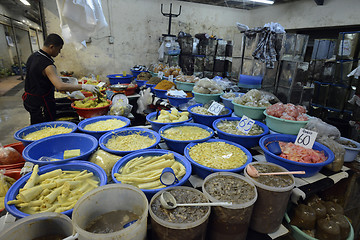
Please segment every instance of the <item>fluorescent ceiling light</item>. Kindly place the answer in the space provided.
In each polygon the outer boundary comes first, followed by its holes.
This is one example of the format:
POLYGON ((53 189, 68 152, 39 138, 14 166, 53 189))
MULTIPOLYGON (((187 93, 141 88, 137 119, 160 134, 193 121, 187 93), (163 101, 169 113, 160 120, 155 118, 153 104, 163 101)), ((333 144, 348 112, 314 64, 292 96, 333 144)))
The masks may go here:
POLYGON ((268 4, 272 4, 275 2, 272 0, 249 0, 250 2, 254 2, 268 4))
POLYGON ((30 6, 30 3, 26 0, 19 0, 25 5, 30 6))

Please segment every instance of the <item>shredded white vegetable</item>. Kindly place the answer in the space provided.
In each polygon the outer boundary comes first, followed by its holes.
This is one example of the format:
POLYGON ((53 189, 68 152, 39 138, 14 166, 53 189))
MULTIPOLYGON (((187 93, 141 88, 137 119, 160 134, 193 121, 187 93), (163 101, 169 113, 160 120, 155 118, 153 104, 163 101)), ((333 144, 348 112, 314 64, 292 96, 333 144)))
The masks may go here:
POLYGON ((146 136, 143 136, 137 133, 132 134, 124 136, 115 136, 115 135, 110 139, 108 141, 106 145, 106 147, 113 150, 122 151, 130 151, 142 149, 149 147, 154 144, 155 144, 156 140, 146 136))
POLYGON ((116 119, 108 119, 110 120, 97 121, 99 122, 92 123, 85 126, 84 129, 90 131, 106 131, 115 129, 120 128, 126 125, 126 122, 116 119))
POLYGON ((210 136, 210 132, 202 128, 194 126, 180 126, 178 127, 173 127, 165 130, 161 135, 166 138, 174 140, 187 141, 194 140, 203 139, 210 136))
MULTIPOLYGON (((232 121, 222 120, 217 124, 217 128, 222 131, 230 134, 239 135, 246 135, 246 134, 240 131, 237 127, 240 121, 232 121)), ((262 128, 259 125, 255 124, 254 124, 251 129, 247 135, 259 135, 263 133, 264 132, 262 128)))
POLYGON ((246 163, 247 157, 245 153, 239 148, 233 145, 222 142, 203 142, 205 143, 200 143, 190 148, 189 153, 190 157, 195 161, 204 166, 217 169, 232 169, 237 168, 241 166, 246 163))
POLYGON ((57 126, 51 127, 47 126, 42 128, 40 129, 42 130, 35 131, 24 136, 23 139, 26 140, 38 140, 47 137, 60 134, 70 133, 72 130, 71 128, 67 128, 62 126, 57 126))

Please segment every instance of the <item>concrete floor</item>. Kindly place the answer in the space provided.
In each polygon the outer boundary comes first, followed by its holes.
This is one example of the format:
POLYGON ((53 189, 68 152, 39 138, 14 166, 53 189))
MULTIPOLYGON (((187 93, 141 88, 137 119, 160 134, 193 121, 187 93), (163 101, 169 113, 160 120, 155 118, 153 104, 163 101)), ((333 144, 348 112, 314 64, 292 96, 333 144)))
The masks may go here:
POLYGON ((18 79, 19 75, 11 78, 6 80, 2 79, 1 83, 0 106, 0 144, 5 145, 13 143, 18 142, 13 136, 16 131, 26 126, 30 125, 30 118, 28 112, 24 109, 21 97, 24 90, 23 89, 24 81, 18 79), (18 78, 14 80, 15 77, 18 78))

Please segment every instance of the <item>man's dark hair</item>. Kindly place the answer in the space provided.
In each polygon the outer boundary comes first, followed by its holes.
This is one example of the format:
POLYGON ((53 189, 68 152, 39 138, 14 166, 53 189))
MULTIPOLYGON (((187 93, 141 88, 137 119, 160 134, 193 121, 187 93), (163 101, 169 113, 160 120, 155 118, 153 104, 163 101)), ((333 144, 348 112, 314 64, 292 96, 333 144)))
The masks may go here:
POLYGON ((53 34, 49 34, 46 38, 44 44, 44 46, 49 47, 51 45, 55 45, 53 46, 58 47, 64 45, 64 42, 62 38, 57 34, 51 33, 53 34))

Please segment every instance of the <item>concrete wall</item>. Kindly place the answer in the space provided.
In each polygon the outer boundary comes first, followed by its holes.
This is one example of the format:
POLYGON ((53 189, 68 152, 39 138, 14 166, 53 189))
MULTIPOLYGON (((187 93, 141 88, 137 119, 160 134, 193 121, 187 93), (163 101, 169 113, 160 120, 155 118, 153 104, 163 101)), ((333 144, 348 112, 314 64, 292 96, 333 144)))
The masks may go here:
POLYGON ((251 27, 261 26, 265 23, 270 22, 278 22, 286 29, 311 28, 331 27, 335 26, 358 25, 360 24, 360 13, 359 15, 360 4, 360 0, 325 0, 323 5, 317 6, 314 0, 302 0, 291 3, 281 4, 252 10, 251 27))
MULTIPOLYGON (((236 21, 242 22, 246 24, 250 24, 248 11, 229 8, 167 0, 163 1, 157 0, 103 0, 102 3, 103 12, 108 22, 109 27, 94 35, 86 50, 75 51, 72 44, 66 44, 63 49, 60 55, 55 59, 58 71, 67 70, 75 71, 78 75, 87 75, 91 73, 98 74, 104 78, 107 74, 119 73, 125 70, 129 72, 131 67, 137 64, 149 65, 157 62, 159 44, 159 38, 162 34, 167 33, 168 27, 168 18, 163 17, 160 11, 160 3, 164 4, 163 12, 168 12, 170 2, 173 2, 173 12, 177 13, 180 5, 182 6, 182 12, 179 17, 173 18, 171 34, 177 34, 181 30, 189 33, 193 35, 202 32, 210 33, 229 40, 240 39, 240 34, 235 25, 236 21), (109 44, 109 35, 114 36, 114 44, 109 44)), ((54 32, 61 34, 59 19, 55 0, 44 1, 45 13, 45 19, 48 33, 54 32)))
MULTIPOLYGON (((224 39, 234 41, 234 55, 233 72, 239 68, 239 60, 235 57, 240 56, 241 36, 235 25, 238 22, 254 27, 262 26, 268 22, 277 22, 287 29, 337 26, 346 25, 358 25, 360 21, 360 16, 357 11, 360 4, 360 0, 325 0, 323 6, 317 6, 313 0, 302 0, 291 3, 265 7, 249 11, 208 5, 167 0, 102 0, 102 8, 109 25, 107 28, 95 34, 85 50, 75 51, 73 44, 66 44, 59 56, 55 59, 58 71, 75 71, 79 77, 92 73, 98 74, 104 79, 107 74, 118 73, 129 70, 133 65, 138 64, 148 65, 157 62, 159 42, 159 38, 162 34, 167 33, 168 25, 168 18, 163 17, 160 11, 160 4, 164 3, 164 11, 168 13, 170 1, 173 3, 173 12, 177 12, 181 4, 182 10, 181 15, 172 21, 172 34, 176 34, 181 30, 193 34, 204 32, 215 35, 224 39), (114 36, 114 44, 110 44, 108 36, 114 36)), ((44 1, 46 27, 49 34, 53 32, 61 34, 59 18, 55 0, 44 1)))

